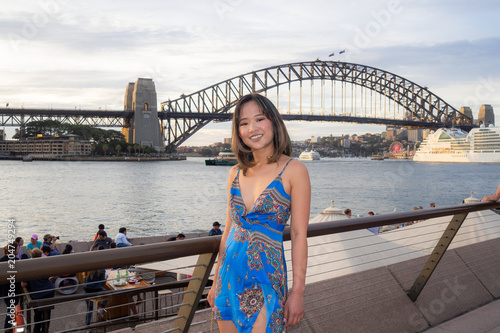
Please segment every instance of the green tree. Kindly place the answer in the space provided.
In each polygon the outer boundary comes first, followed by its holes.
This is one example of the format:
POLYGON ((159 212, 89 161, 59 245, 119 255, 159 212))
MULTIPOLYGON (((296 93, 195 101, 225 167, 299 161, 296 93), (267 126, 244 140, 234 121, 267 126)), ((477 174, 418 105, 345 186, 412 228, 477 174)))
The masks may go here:
POLYGON ((120 144, 117 144, 115 147, 116 153, 117 151, 117 155, 118 157, 122 148, 120 144))
POLYGON ((107 144, 102 144, 102 149, 104 153, 105 157, 106 155, 106 153, 109 148, 109 145, 107 144))

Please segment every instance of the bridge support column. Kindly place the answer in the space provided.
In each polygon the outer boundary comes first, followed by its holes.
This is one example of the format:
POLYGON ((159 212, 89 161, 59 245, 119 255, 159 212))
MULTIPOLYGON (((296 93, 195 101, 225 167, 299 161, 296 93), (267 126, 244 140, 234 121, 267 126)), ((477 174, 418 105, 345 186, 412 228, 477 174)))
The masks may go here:
POLYGON ((164 148, 157 110, 157 98, 154 83, 152 79, 138 78, 136 82, 127 85, 124 103, 124 110, 129 111, 133 111, 134 115, 132 119, 127 119, 124 123, 130 127, 123 128, 122 132, 125 136, 127 142, 152 147, 158 151, 163 151, 164 148))

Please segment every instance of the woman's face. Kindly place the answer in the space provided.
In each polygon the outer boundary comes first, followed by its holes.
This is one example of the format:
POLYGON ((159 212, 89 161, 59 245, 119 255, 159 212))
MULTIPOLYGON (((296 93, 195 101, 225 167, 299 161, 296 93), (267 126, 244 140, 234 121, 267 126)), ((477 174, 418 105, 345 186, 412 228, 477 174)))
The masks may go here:
POLYGON ((274 136, 272 123, 262 112, 258 105, 255 101, 249 101, 243 105, 240 111, 240 118, 238 126, 238 132, 241 139, 252 151, 267 150, 271 150, 271 155, 274 149, 273 142, 273 136, 274 136))

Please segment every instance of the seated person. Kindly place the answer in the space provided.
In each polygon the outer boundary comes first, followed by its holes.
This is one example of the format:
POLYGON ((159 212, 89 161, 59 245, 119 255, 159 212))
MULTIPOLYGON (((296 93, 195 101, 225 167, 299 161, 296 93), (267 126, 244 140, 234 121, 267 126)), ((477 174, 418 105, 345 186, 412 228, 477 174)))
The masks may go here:
POLYGON ((20 259, 27 259, 29 258, 27 254, 26 253, 22 253, 22 246, 24 245, 24 241, 22 237, 17 237, 15 240, 15 241, 18 245, 19 246, 18 251, 17 258, 20 259))
POLYGON ((126 247, 134 245, 128 241, 131 240, 133 240, 128 236, 127 235, 127 231, 125 227, 121 227, 119 230, 119 232, 115 238, 115 242, 117 247, 126 247))
POLYGON ((183 233, 179 233, 176 237, 171 237, 166 240, 167 241, 172 241, 181 240, 185 239, 185 235, 183 233))
MULTIPOLYGON (((47 278, 38 278, 40 279, 31 280, 27 282, 21 282, 22 286, 27 288, 30 293, 31 298, 35 300, 38 299, 50 298, 54 297, 54 287, 51 281, 47 278)), ((49 332, 45 330, 45 325, 47 325, 47 329, 50 322, 50 316, 51 310, 47 310, 43 308, 38 308, 34 308, 34 319, 35 323, 34 332, 49 332)), ((38 258, 42 256, 42 253, 40 249, 32 249, 32 258, 38 258)))
POLYGON ((50 256, 56 255, 60 255, 61 253, 59 252, 55 243, 59 237, 56 237, 52 235, 48 234, 46 234, 45 236, 44 234, 43 245, 48 246, 51 248, 50 256))
POLYGON ((98 238, 99 234, 98 236, 99 231, 104 231, 105 227, 103 224, 99 224, 98 229, 98 230, 95 235, 93 241, 94 241, 98 238))
POLYGON ((211 236, 218 235, 222 235, 222 232, 220 228, 221 224, 217 221, 216 220, 213 224, 213 228, 210 230, 208 235, 211 236))
POLYGON ((43 244, 41 241, 38 241, 38 237, 37 234, 33 234, 31 237, 31 241, 27 246, 27 252, 29 257, 31 258, 31 251, 36 248, 42 249, 41 248, 43 244))
POLYGON ((62 253, 63 254, 69 254, 74 252, 73 249, 72 245, 70 244, 66 244, 65 248, 62 253))
POLYGON ((50 252, 51 252, 50 246, 44 245, 43 245, 41 249, 42 254, 41 257, 46 257, 50 256, 50 252))
POLYGON ((99 249, 100 246, 103 246, 104 249, 109 249, 112 241, 113 240, 109 237, 107 237, 107 233, 104 231, 102 230, 98 232, 98 238, 95 240, 90 249, 90 251, 93 251, 95 249, 99 249))

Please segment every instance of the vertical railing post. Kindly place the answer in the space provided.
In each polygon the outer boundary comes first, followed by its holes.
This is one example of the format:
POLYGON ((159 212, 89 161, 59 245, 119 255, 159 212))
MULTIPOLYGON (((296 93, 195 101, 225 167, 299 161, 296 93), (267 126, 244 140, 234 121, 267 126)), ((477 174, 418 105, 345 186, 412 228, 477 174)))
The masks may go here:
POLYGON ((179 310, 178 315, 179 318, 175 320, 174 325, 177 329, 185 333, 188 332, 200 299, 206 285, 218 252, 202 254, 198 257, 197 267, 194 270, 192 278, 189 283, 185 294, 182 301, 182 305, 179 310))
POLYGON ((463 214, 454 215, 435 247, 419 274, 411 288, 407 293, 408 296, 414 303, 430 278, 449 246, 468 214, 467 212, 463 214))

